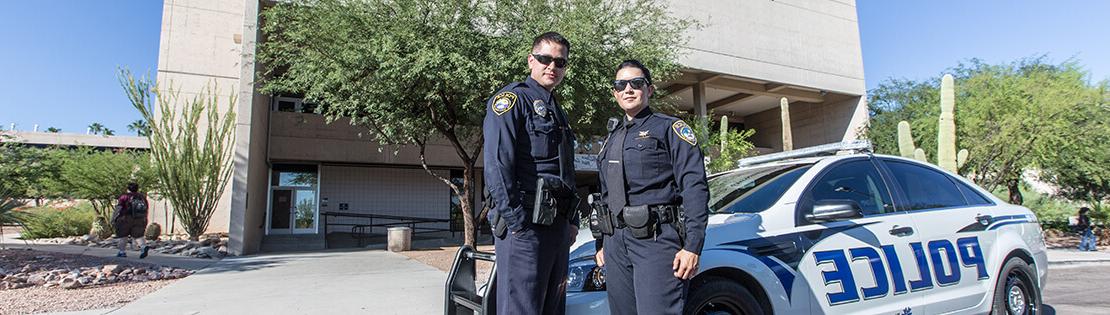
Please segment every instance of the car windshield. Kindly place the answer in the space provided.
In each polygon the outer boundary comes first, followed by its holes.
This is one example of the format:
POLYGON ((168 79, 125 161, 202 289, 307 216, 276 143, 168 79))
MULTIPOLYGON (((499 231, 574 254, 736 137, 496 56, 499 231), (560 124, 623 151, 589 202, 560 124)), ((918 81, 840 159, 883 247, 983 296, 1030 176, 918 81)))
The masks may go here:
POLYGON ((756 213, 768 209, 806 170, 810 169, 811 164, 785 164, 751 168, 718 176, 709 180, 709 202, 711 214, 728 213, 756 213))

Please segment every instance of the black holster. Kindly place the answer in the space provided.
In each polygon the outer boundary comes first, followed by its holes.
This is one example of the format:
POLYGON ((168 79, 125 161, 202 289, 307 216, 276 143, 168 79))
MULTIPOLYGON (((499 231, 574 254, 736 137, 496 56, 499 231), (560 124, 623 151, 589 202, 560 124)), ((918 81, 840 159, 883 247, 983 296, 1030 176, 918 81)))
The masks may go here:
POLYGON ((607 205, 602 199, 600 193, 596 193, 588 195, 588 201, 591 211, 588 216, 589 218, 589 226, 594 238, 599 240, 603 238, 604 235, 612 235, 614 231, 611 212, 607 205))
POLYGON ((578 201, 577 194, 571 191, 559 180, 542 177, 538 177, 534 196, 532 196, 533 200, 530 200, 526 194, 525 203, 531 201, 533 208, 532 219, 532 223, 540 225, 551 225, 557 216, 563 216, 570 220, 573 216, 577 216, 577 205, 578 201))

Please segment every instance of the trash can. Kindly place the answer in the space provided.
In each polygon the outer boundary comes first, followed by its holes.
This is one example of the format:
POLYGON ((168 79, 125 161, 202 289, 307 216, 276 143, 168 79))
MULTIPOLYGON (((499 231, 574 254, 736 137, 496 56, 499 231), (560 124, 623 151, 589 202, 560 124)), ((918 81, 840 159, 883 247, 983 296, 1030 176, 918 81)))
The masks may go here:
POLYGON ((395 252, 411 250, 412 236, 412 229, 408 227, 391 227, 387 229, 387 247, 389 251, 395 252))

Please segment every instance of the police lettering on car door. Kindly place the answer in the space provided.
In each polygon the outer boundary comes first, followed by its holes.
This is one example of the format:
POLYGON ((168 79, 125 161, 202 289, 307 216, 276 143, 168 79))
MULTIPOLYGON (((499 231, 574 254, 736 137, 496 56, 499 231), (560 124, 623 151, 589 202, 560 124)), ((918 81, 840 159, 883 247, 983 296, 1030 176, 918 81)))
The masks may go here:
POLYGON ((827 301, 829 305, 838 305, 902 294, 913 291, 929 290, 937 286, 946 286, 959 283, 965 275, 979 281, 989 279, 983 254, 981 250, 978 237, 973 236, 958 239, 954 242, 944 239, 910 243, 908 248, 896 248, 892 245, 881 245, 881 252, 869 247, 864 247, 819 251, 812 253, 817 268, 822 268, 821 275, 825 285, 827 301), (874 286, 862 287, 858 285, 849 263, 856 260, 867 260, 874 286), (902 264, 906 263, 915 265, 917 274, 908 277, 903 273, 902 264), (830 264, 831 268, 821 267, 830 264))

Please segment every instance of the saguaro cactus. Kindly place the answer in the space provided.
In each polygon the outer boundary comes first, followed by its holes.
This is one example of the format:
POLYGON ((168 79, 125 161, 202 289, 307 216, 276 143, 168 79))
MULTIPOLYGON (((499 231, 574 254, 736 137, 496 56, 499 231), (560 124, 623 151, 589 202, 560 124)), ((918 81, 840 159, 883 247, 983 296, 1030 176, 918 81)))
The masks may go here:
POLYGON ((780 99, 780 106, 782 125, 783 151, 789 151, 793 149, 792 140, 792 131, 790 123, 789 104, 788 99, 784 97, 780 99))
MULTIPOLYGON (((956 141, 954 115, 955 102, 953 77, 947 74, 942 77, 941 90, 941 111, 938 120, 937 155, 937 165, 956 174, 966 162, 969 154, 967 150, 956 151, 956 141)), ((898 138, 899 154, 904 157, 917 159, 923 162, 928 162, 923 149, 915 147, 909 123, 901 120, 898 124, 898 138)))
POLYGON ((719 129, 720 147, 720 151, 723 156, 726 148, 726 141, 728 130, 728 117, 723 115, 722 114, 719 129))
POLYGON ((916 149, 912 136, 911 127, 907 121, 900 121, 897 126, 897 137, 900 157, 913 158, 915 149, 916 149))

